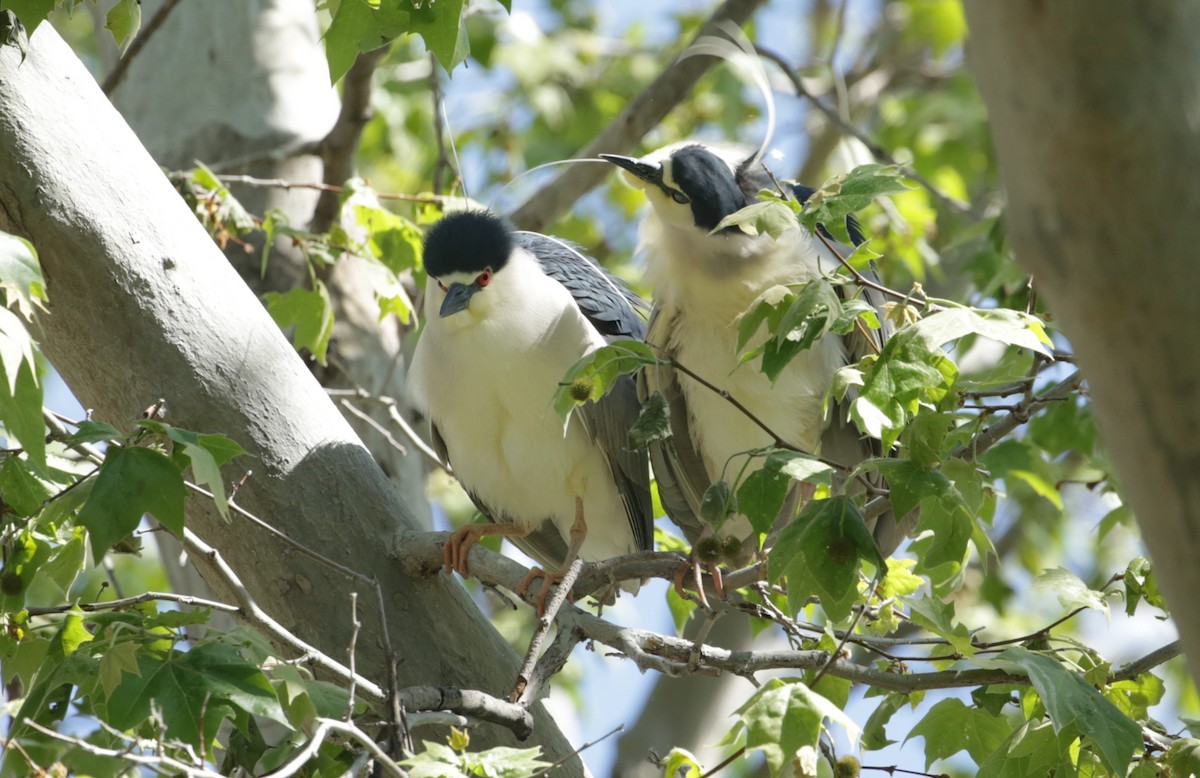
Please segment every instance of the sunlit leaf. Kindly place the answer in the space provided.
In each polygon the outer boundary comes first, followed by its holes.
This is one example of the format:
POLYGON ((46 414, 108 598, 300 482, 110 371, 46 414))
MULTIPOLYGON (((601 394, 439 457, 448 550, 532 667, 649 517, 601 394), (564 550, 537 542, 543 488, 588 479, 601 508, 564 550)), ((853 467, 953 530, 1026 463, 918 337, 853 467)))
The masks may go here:
POLYGON ((905 740, 922 736, 925 740, 925 766, 928 771, 935 761, 949 757, 965 750, 977 764, 982 764, 985 759, 998 749, 1013 731, 1011 724, 1004 718, 967 705, 957 698, 947 698, 935 704, 913 728, 905 740))
POLYGON ((44 278, 33 246, 25 239, 0 231, 0 292, 4 293, 6 305, 11 308, 15 306, 17 312, 28 321, 37 309, 45 310, 43 303, 47 301, 44 278))
POLYGON ((268 292, 263 295, 270 315, 283 330, 295 326, 292 340, 297 349, 307 348, 321 365, 325 363, 325 356, 333 330, 334 316, 332 303, 324 283, 316 279, 312 290, 296 287, 283 293, 268 292))
POLYGON ((134 531, 144 514, 149 513, 177 535, 182 535, 186 491, 179 468, 163 453, 140 447, 117 447, 109 450, 89 495, 79 514, 78 522, 88 529, 94 558, 99 559, 116 543, 134 531))

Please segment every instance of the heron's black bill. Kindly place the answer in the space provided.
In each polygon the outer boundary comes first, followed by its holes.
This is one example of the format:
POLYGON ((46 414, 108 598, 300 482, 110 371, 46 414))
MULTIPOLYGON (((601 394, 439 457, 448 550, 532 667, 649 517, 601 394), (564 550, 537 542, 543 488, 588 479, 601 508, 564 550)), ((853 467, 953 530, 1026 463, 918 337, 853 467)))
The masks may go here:
POLYGON ((599 157, 627 171, 639 179, 657 185, 661 185, 663 180, 663 170, 661 164, 647 162, 634 158, 609 154, 599 154, 599 157))
POLYGON ((443 318, 467 309, 471 298, 480 287, 474 284, 465 284, 457 282, 450 284, 438 314, 443 318))

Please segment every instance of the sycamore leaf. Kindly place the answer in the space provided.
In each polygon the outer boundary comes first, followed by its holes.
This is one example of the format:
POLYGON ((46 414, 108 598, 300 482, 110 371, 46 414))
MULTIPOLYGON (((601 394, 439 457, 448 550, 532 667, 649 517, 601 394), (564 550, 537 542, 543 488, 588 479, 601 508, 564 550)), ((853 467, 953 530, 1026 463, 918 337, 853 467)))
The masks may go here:
POLYGON ((836 622, 849 616, 852 604, 858 598, 858 573, 860 561, 869 561, 882 574, 886 575, 887 567, 856 506, 846 496, 837 496, 808 502, 795 520, 782 530, 769 554, 768 563, 768 577, 773 582, 786 575, 788 579, 788 603, 792 613, 798 613, 810 594, 816 594, 830 619, 836 622))
POLYGON ((972 642, 970 631, 963 624, 954 624, 955 610, 953 602, 943 602, 936 598, 925 597, 909 601, 910 615, 913 621, 949 641, 956 652, 966 657, 973 656, 976 650, 972 642))
POLYGON ((599 348, 579 360, 567 372, 554 396, 554 407, 565 427, 575 407, 601 398, 613 387, 620 376, 635 373, 639 368, 658 362, 649 346, 639 341, 621 340, 599 348))
POLYGON ((663 767, 663 774, 672 778, 700 778, 701 768, 696 758, 691 752, 675 746, 665 757, 663 767))
POLYGON ((794 480, 830 485, 832 476, 832 467, 810 456, 797 452, 775 449, 768 454, 762 467, 748 475, 738 487, 736 504, 739 512, 746 516, 758 534, 768 532, 778 516, 794 480))
POLYGON ((1002 716, 998 716, 977 708, 968 706, 957 698, 946 698, 935 704, 913 728, 905 740, 922 736, 925 741, 926 770, 930 769, 935 761, 946 758, 965 750, 977 764, 981 764, 1000 747, 1013 731, 1012 725, 1002 716))
POLYGON ((0 423, 25 451, 31 463, 40 471, 46 467, 45 427, 42 417, 43 390, 38 378, 33 343, 21 320, 10 310, 0 307, 0 423))
POLYGON ((802 221, 811 230, 815 231, 818 224, 824 225, 836 239, 848 245, 853 243, 846 226, 846 217, 866 207, 878 196, 906 191, 913 188, 904 182, 897 167, 874 163, 859 166, 846 173, 835 176, 827 181, 808 198, 800 215, 802 221))
POLYGON ((46 310, 43 303, 47 301, 44 278, 33 246, 25 239, 0 231, 0 291, 4 292, 8 307, 15 307, 20 316, 29 320, 36 309, 46 310))
POLYGON ((798 680, 774 678, 767 681, 737 712, 738 720, 729 736, 745 733, 747 751, 761 750, 764 754, 772 777, 779 775, 785 764, 804 746, 816 747, 824 719, 828 719, 842 726, 850 742, 851 749, 856 749, 860 728, 831 702, 798 680))
POLYGON ((280 328, 285 329, 296 326, 292 338, 296 349, 307 348, 321 365, 325 365, 325 355, 333 330, 334 318, 333 307, 324 283, 314 279, 314 289, 310 290, 299 287, 293 288, 284 293, 267 292, 263 296, 270 314, 280 328))
POLYGON ((367 247, 371 255, 395 274, 420 267, 422 252, 422 234, 419 228, 409 220, 381 207, 359 204, 354 207, 357 224, 367 230, 367 247))
POLYGON ((1004 651, 999 657, 1012 663, 1027 675, 1042 701, 1057 733, 1062 733, 1066 729, 1088 738, 1093 743, 1102 762, 1115 774, 1124 776, 1134 753, 1140 752, 1142 745, 1141 729, 1138 724, 1128 718, 1080 675, 1069 670, 1052 657, 1015 647, 1004 651))
POLYGON ((214 503, 223 519, 229 520, 228 503, 219 466, 233 458, 246 453, 239 444, 225 436, 217 434, 200 434, 152 420, 142 420, 138 425, 164 435, 175 443, 192 468, 193 475, 198 484, 207 487, 212 494, 214 503))
POLYGON ((1002 343, 1032 350, 1049 357, 1052 344, 1041 321, 1032 315, 1019 311, 1007 309, 983 309, 962 307, 947 309, 928 315, 912 326, 933 349, 971 334, 977 334, 1002 343))
POLYGON ((1063 568, 1046 569, 1034 579, 1034 588, 1052 591, 1056 594, 1061 605, 1068 610, 1073 610, 1079 607, 1083 607, 1101 611, 1107 615, 1109 611, 1105 593, 1090 588, 1078 576, 1063 568))
POLYGON ((94 557, 100 560, 110 547, 133 532, 144 514, 150 513, 177 536, 183 533, 186 491, 180 470, 168 457, 157 451, 139 447, 114 447, 109 449, 86 502, 79 512, 78 523, 88 529, 94 557))
POLYGON ((100 659, 98 680, 109 698, 121 682, 122 674, 126 672, 136 675, 140 673, 137 661, 138 644, 130 641, 116 643, 105 650, 100 659))
POLYGON ((3 5, 5 10, 13 12, 23 25, 27 34, 32 35, 35 30, 54 8, 57 0, 4 0, 3 5))
POLYGON ((127 50, 129 44, 140 28, 142 16, 140 0, 118 0, 109 11, 106 17, 105 28, 111 31, 118 46, 123 52, 127 50))
POLYGON ((751 204, 723 218, 710 233, 716 234, 735 226, 748 235, 755 236, 764 233, 777 240, 785 231, 799 228, 799 224, 792 209, 779 200, 763 200, 751 204))
POLYGON ((108 701, 109 723, 122 730, 135 727, 150 716, 152 700, 161 709, 167 737, 198 745, 199 732, 215 733, 221 721, 237 710, 254 715, 265 716, 281 723, 287 722, 274 690, 259 668, 243 659, 235 648, 219 643, 203 643, 186 652, 173 651, 162 659, 142 653, 137 656, 138 673, 122 673, 119 685, 110 696, 108 701), (200 718, 201 709, 205 712, 203 723, 200 718))
POLYGON ((29 462, 23 458, 7 455, 0 464, 0 495, 3 495, 3 503, 17 516, 30 516, 37 512, 45 501, 51 497, 51 491, 39 478, 29 462))

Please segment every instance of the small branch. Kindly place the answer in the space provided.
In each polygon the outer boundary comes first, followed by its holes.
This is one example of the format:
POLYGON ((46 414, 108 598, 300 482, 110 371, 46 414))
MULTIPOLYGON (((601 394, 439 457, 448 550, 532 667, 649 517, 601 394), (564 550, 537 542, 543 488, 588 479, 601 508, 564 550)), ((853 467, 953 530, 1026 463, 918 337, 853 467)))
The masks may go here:
MULTIPOLYGON (((313 190, 334 195, 341 195, 346 191, 346 187, 338 184, 290 181, 285 179, 271 178, 263 178, 240 174, 219 174, 218 179, 225 184, 234 184, 256 188, 274 188, 286 190, 299 189, 313 190)), ((437 196, 382 192, 375 191, 374 195, 381 200, 392 200, 406 202, 438 204, 445 203, 449 198, 437 196)), ((173 171, 167 175, 173 181, 187 180, 191 175, 191 171, 173 171)))
POLYGON ((384 405, 388 410, 389 417, 401 430, 418 451, 433 465, 453 474, 448 464, 442 461, 438 455, 416 432, 399 411, 399 401, 391 397, 371 394, 361 387, 350 389, 327 388, 326 392, 329 396, 347 398, 351 397, 384 405))
POLYGON ((481 720, 501 725, 511 730, 519 740, 524 740, 532 733, 534 722, 532 714, 524 706, 502 700, 480 691, 441 687, 409 687, 399 691, 398 695, 407 709, 419 711, 448 711, 481 720))
POLYGON ((743 404, 729 392, 715 385, 692 370, 674 359, 666 359, 664 363, 677 370, 724 399, 740 412, 750 421, 772 438, 774 447, 804 454, 843 473, 849 473, 852 468, 817 455, 783 439, 743 404))
MULTIPOLYGON (((361 52, 343 78, 342 106, 333 128, 315 147, 323 163, 325 184, 341 184, 353 176, 354 168, 354 155, 360 142, 363 130, 371 117, 370 102, 372 76, 389 49, 385 46, 366 52, 361 52)), ((339 209, 338 197, 329 192, 322 192, 309 225, 314 232, 327 232, 334 223, 339 209)))
POLYGON ((430 69, 428 81, 431 96, 434 125, 434 132, 437 151, 435 163, 432 175, 432 192, 436 195, 442 195, 442 179, 444 171, 451 168, 447 152, 445 140, 446 127, 443 118, 443 94, 439 70, 435 55, 429 53, 430 69))
POLYGON ((1111 674, 1109 679, 1110 683, 1127 680, 1131 680, 1178 656, 1182 655, 1183 651, 1181 641, 1176 640, 1150 652, 1144 656, 1123 666, 1111 674))
POLYGON ((385 695, 382 689, 370 680, 355 674, 346 667, 321 652, 285 628, 259 607, 238 576, 218 552, 202 540, 193 532, 185 528, 181 539, 189 554, 206 559, 220 575, 239 603, 243 617, 281 643, 291 647, 313 663, 345 682, 353 682, 376 700, 383 700, 385 695))
POLYGON ((369 415, 355 407, 348 399, 344 398, 338 403, 354 416, 370 426, 382 435, 387 442, 397 451, 403 456, 407 456, 408 452, 406 447, 394 438, 390 430, 389 430, 369 415))
POLYGON ((949 455, 972 463, 980 455, 1018 427, 1028 421, 1032 406, 1066 399, 1082 386, 1083 378, 1081 372, 1076 370, 1065 379, 1042 393, 1026 397, 1011 411, 991 424, 949 455))
MULTIPOLYGON (((693 88, 703 74, 719 60, 709 56, 691 56, 673 62, 648 86, 603 130, 585 147, 576 154, 575 158, 594 158, 600 153, 628 153, 646 133, 660 122, 693 88)), ((522 230, 541 231, 570 208, 577 199, 601 181, 611 172, 602 165, 572 165, 518 208, 509 217, 522 230)), ((698 33, 697 38, 718 33, 718 23, 728 20, 741 27, 765 0, 725 0, 698 33)))
POLYGON ((856 139, 880 162, 897 167, 907 177, 915 181, 924 188, 937 200, 950 210, 962 215, 971 215, 973 211, 970 205, 948 195, 909 165, 902 165, 885 149, 873 140, 864 132, 846 120, 833 108, 827 105, 805 87, 799 75, 781 55, 771 50, 756 45, 756 52, 762 57, 776 64, 792 84, 798 95, 806 99, 833 125, 845 134, 856 139))
MULTIPOLYGON (((514 687, 509 696, 510 701, 530 704, 525 694, 533 671, 542 647, 556 616, 575 583, 583 566, 583 560, 577 557, 564 573, 563 577, 548 603, 544 612, 539 619, 525 656, 524 661, 518 673, 514 687)), ((543 587, 548 585, 545 578, 541 583, 543 587)))
POLYGON ((196 765, 181 761, 167 755, 160 749, 153 755, 138 753, 132 750, 135 747, 133 741, 129 741, 130 745, 121 749, 106 748, 76 737, 64 734, 44 726, 26 717, 22 723, 48 737, 71 745, 93 755, 117 758, 125 762, 144 766, 159 771, 164 769, 193 778, 222 778, 221 774, 196 765))
POLYGON ((30 616, 41 616, 65 613, 77 608, 84 612, 95 612, 125 608, 142 603, 154 601, 174 602, 183 605, 206 608, 229 613, 240 613, 242 608, 217 601, 193 596, 150 591, 134 596, 103 602, 82 602, 39 607, 31 606, 25 608, 30 616))
POLYGON ((128 69, 134 58, 138 56, 154 34, 161 28, 167 17, 179 4, 182 0, 166 0, 151 19, 134 38, 124 55, 118 61, 111 73, 107 76, 102 85, 102 91, 107 96, 111 96, 126 74, 128 69))

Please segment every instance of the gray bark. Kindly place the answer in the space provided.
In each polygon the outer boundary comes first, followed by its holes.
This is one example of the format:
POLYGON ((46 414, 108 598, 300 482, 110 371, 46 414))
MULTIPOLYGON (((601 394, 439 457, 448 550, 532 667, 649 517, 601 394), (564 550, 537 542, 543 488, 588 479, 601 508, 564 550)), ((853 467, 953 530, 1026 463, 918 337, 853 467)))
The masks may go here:
MULTIPOLYGON (((417 527, 410 512, 259 303, 234 272, 79 61, 48 24, 31 37, 27 59, 15 46, 0 47, 0 228, 29 238, 37 249, 47 281, 51 312, 40 318, 37 337, 77 397, 100 418, 124 428, 159 397, 168 400, 171 422, 189 429, 229 433, 250 453, 245 464, 255 471, 238 494, 238 502, 298 542, 379 581, 402 685, 453 685, 503 695, 514 679, 518 660, 456 583, 442 575, 408 576, 389 553, 399 530, 417 527)), ((223 553, 258 601, 282 623, 335 658, 344 659, 350 636, 349 592, 360 591, 358 612, 365 624, 356 652, 359 670, 386 685, 385 659, 373 592, 308 559, 244 521, 224 522, 206 501, 193 498, 188 506, 188 526, 223 553)), ((551 760, 565 756, 570 749, 539 706, 534 738, 551 760)), ((481 725, 472 744, 481 748, 511 741, 506 730, 481 725)), ((583 771, 575 758, 569 772, 583 771)))
POLYGON ((1124 495, 1136 515, 1182 639, 1193 678, 1200 677, 1200 476, 1200 357, 1193 325, 1200 286, 1200 189, 1195 172, 1200 169, 1200 5, 1191 0, 1098 3, 1081 0, 969 0, 965 3, 971 35, 968 57, 986 103, 1009 205, 1007 218, 1018 261, 1029 270, 1073 345, 1089 384, 1094 412, 1111 451, 1124 495))

